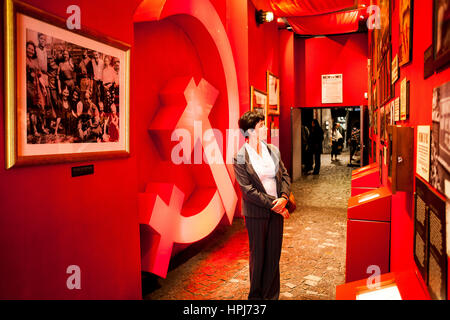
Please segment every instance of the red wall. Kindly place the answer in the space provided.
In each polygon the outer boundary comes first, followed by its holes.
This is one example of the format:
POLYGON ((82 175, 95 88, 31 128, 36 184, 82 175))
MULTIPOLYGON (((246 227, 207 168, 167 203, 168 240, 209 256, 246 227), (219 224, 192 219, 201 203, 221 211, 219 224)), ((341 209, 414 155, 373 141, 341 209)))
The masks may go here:
MULTIPOLYGON (((137 222, 136 143, 131 139, 131 158, 71 164, 43 165, 5 170, 4 156, 0 156, 0 272, 3 276, 0 282, 0 299, 140 299, 140 282, 139 231, 137 222), (68 290, 66 286, 66 268, 73 264, 81 267, 81 290, 68 290), (94 163, 95 174, 71 179, 71 166, 94 163)), ((67 17, 66 8, 74 3, 81 7, 82 26, 130 44, 133 40, 132 15, 139 1, 102 0, 98 1, 55 1, 47 2, 32 0, 26 2, 60 17, 67 17)), ((4 132, 4 97, 1 89, 0 94, 0 132, 4 132)), ((131 136, 135 135, 135 113, 131 111, 131 136)), ((4 155, 4 139, 0 139, 0 151, 4 155)), ((132 89, 131 107, 136 93, 132 89)), ((3 75, 3 59, 1 59, 0 72, 3 75)), ((1 82, 3 89, 3 76, 1 82)))
POLYGON ((367 44, 367 33, 358 33, 356 34, 342 35, 326 37, 318 37, 306 39, 296 38, 296 50, 295 54, 296 64, 301 65, 296 74, 296 84, 301 91, 298 99, 299 107, 318 107, 341 106, 351 106, 366 105, 368 100, 364 98, 364 93, 367 92, 367 59, 368 55, 367 44), (321 104, 321 75, 326 74, 343 74, 343 104, 321 104))
MULTIPOLYGON (((395 85, 395 98, 400 96, 400 82, 405 76, 410 82, 410 119, 396 123, 404 126, 431 125, 432 121, 432 93, 434 88, 450 80, 450 68, 424 79, 423 75, 424 67, 424 52, 432 43, 432 1, 414 1, 413 39, 412 43, 413 47, 412 61, 399 69, 399 78, 395 85)), ((398 192, 393 198, 391 230, 391 271, 416 270, 416 266, 413 259, 414 201, 412 194, 398 192)), ((399 40, 399 1, 395 0, 392 16, 392 54, 393 58, 398 52, 399 40)), ((387 171, 384 167, 383 183, 387 186, 387 171)), ((378 144, 377 159, 379 154, 379 136, 376 139, 378 144)))
POLYGON ((294 33, 286 30, 280 30, 279 44, 280 52, 280 59, 279 63, 280 73, 280 147, 283 162, 288 170, 292 175, 292 153, 291 130, 291 113, 290 109, 295 105, 295 98, 296 94, 295 89, 295 70, 294 33))
POLYGON ((291 148, 290 109, 295 103, 295 91, 294 87, 295 83, 294 72, 294 33, 284 30, 278 30, 278 26, 276 22, 276 16, 272 22, 257 25, 255 18, 255 8, 251 1, 248 1, 248 50, 249 82, 248 86, 252 85, 257 89, 266 91, 266 73, 268 70, 280 78, 280 114, 279 118, 280 136, 279 145, 283 161, 287 169, 291 172, 291 167, 292 153, 291 148))
MULTIPOLYGON (((147 130, 159 104, 158 93, 167 80, 174 76, 185 75, 194 76, 196 81, 203 77, 223 93, 226 89, 223 72, 216 67, 221 62, 210 41, 201 41, 204 34, 193 21, 192 32, 189 36, 173 21, 138 24, 134 29, 132 17, 141 0, 126 1, 117 0, 99 1, 48 1, 28 0, 29 4, 63 18, 67 17, 66 8, 73 4, 80 6, 83 27, 132 45, 131 66, 130 140, 131 148, 131 157, 123 159, 16 168, 6 171, 3 156, 0 161, 0 272, 5 276, 0 283, 0 299, 139 299, 141 295, 139 227, 137 220, 137 194, 144 191, 145 185, 149 180, 162 181, 169 178, 165 172, 167 165, 159 161, 158 154, 147 130), (66 268, 73 264, 81 267, 81 290, 67 290, 66 285, 66 268), (93 175, 76 178, 70 178, 71 167, 85 164, 94 164, 96 170, 93 175)), ((241 92, 241 111, 245 111, 248 106, 248 42, 241 39, 243 33, 247 31, 247 3, 238 5, 232 0, 211 0, 227 30, 236 63, 240 89, 247 88, 241 92), (238 18, 240 23, 231 23, 238 18)), ((223 129, 228 126, 227 96, 220 94, 210 117, 213 127, 223 129)), ((197 168, 183 181, 188 189, 191 179, 200 184, 210 183, 210 179, 204 179, 204 168, 197 168)), ((4 133, 4 98, 2 89, 0 93, 0 131, 4 133)), ((264 78, 266 69, 277 72, 277 59, 275 55, 269 59, 271 67, 262 69, 264 78)), ((4 154, 4 139, 0 139, 0 150, 4 154)), ((259 42, 264 43, 265 34, 258 34, 259 42)), ((276 36, 276 28, 269 31, 276 36)), ((4 71, 1 59, 0 72, 4 71)), ((276 49, 276 37, 272 44, 276 49)), ((173 176, 181 171, 174 170, 173 176)), ((0 83, 3 88, 3 76, 0 83)))

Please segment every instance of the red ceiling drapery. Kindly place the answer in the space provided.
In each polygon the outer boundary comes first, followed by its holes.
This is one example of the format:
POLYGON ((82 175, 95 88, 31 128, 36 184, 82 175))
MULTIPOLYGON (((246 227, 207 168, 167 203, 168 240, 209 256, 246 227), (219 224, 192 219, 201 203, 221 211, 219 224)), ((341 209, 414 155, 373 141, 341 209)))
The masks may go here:
POLYGON ((324 35, 357 32, 361 15, 366 15, 366 8, 361 5, 370 5, 371 0, 251 0, 258 10, 261 9, 265 11, 273 11, 275 16, 281 17, 285 17, 297 34, 308 35, 324 35))
POLYGON ((273 11, 276 16, 285 17, 295 17, 316 15, 320 15, 338 11, 356 9, 359 0, 252 0, 256 8, 268 11, 273 11))
POLYGON ((365 12, 362 10, 353 10, 351 11, 347 11, 308 17, 295 17, 287 18, 289 23, 297 34, 306 35, 323 35, 347 33, 356 32, 359 27, 360 16, 365 12))

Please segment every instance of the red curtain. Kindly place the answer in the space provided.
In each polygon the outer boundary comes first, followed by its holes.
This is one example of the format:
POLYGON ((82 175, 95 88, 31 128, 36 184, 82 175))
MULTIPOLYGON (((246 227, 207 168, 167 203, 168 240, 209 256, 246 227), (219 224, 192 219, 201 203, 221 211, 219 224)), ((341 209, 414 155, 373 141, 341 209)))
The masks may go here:
POLYGON ((267 11, 273 11, 276 16, 283 17, 298 17, 318 15, 326 14, 340 11, 353 10, 362 4, 368 4, 370 0, 251 0, 257 9, 261 9, 267 11))
POLYGON ((326 14, 317 16, 299 17, 294 17, 286 18, 296 34, 307 35, 325 35, 347 33, 356 32, 359 26, 360 16, 365 14, 365 10, 351 10, 353 11, 348 11, 326 14))
POLYGON ((296 33, 304 35, 323 35, 349 33, 357 31, 359 26, 360 16, 366 16, 367 6, 375 0, 251 0, 258 10, 271 11, 278 17, 285 17, 296 33))

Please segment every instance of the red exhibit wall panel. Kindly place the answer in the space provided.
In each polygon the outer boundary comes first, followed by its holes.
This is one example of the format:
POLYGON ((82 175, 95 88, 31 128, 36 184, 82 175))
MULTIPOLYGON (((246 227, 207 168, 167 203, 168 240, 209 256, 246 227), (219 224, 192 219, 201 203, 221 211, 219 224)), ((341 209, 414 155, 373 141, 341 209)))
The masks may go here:
POLYGON ((290 109, 295 105, 295 71, 294 67, 295 63, 294 54, 294 35, 292 32, 285 30, 280 30, 279 46, 280 50, 280 59, 279 63, 280 73, 280 90, 281 94, 280 101, 280 150, 282 155, 282 159, 289 173, 292 174, 292 153, 291 130, 291 113, 290 109))
MULTIPOLYGON (((409 119, 397 122, 397 124, 406 126, 431 125, 432 113, 432 89, 450 80, 450 67, 425 79, 423 75, 424 69, 424 52, 432 43, 432 31, 433 1, 414 1, 413 13, 412 52, 411 62, 399 68, 399 78, 394 86, 394 98, 400 97, 400 82, 405 76, 410 82, 410 110, 409 119)), ((398 192, 393 196, 392 203, 391 234, 391 271, 398 272, 417 269, 413 258, 414 206, 414 199, 411 193, 398 192)), ((391 19, 392 33, 392 57, 399 53, 399 0, 394 0, 391 19)), ((383 165, 383 185, 390 187, 387 181, 387 168, 383 165)), ((374 136, 377 143, 377 161, 379 164, 380 137, 374 136)), ((416 161, 416 149, 413 156, 416 161)))
POLYGON ((296 102, 299 103, 298 107, 318 107, 341 106, 353 106, 366 105, 368 100, 364 98, 364 93, 367 92, 367 59, 368 55, 367 44, 367 34, 363 33, 357 33, 355 34, 341 35, 325 37, 318 37, 307 39, 296 38, 296 48, 295 57, 298 68, 295 76, 297 90, 300 90, 300 96, 296 102), (330 105, 321 103, 321 74, 343 74, 343 103, 330 105))
MULTIPOLYGON (((131 139, 131 158, 67 164, 32 166, 5 170, 3 76, 0 78, 0 154, 0 273, 2 277, 0 284, 0 299, 141 299, 139 228, 137 221, 136 144, 131 139), (69 290, 65 284, 69 275, 65 272, 70 265, 77 265, 80 269, 81 290, 69 290), (94 163, 94 175, 71 178, 71 167, 94 163)), ((88 1, 84 0, 75 2, 81 9, 83 26, 132 45, 132 15, 139 2, 114 0, 88 1)), ((67 17, 66 8, 75 1, 43 1, 34 0, 26 2, 40 9, 63 18, 67 17)), ((135 135, 136 118, 133 109, 133 102, 137 93, 131 87, 131 136, 135 135)), ((3 75, 4 66, 1 58, 0 71, 3 75)), ((3 13, 0 17, 3 26, 3 13)), ((3 49, 0 54, 3 59, 3 49)))
MULTIPOLYGON (((138 193, 143 191, 148 180, 164 181, 177 176, 186 190, 209 184, 211 179, 199 179, 204 173, 204 167, 199 167, 188 174, 179 168, 169 174, 163 170, 167 165, 159 161, 159 152, 150 137, 147 129, 159 104, 158 92, 172 76, 193 76, 197 82, 202 76, 221 92, 209 116, 213 127, 223 130, 228 127, 227 96, 223 70, 217 70, 218 54, 211 54, 211 41, 198 41, 204 34, 195 31, 188 36, 176 22, 171 20, 133 25, 133 15, 142 0, 124 1, 118 0, 80 1, 52 1, 26 0, 30 5, 65 19, 69 15, 65 12, 69 5, 76 4, 81 8, 82 26, 99 34, 131 44, 130 158, 90 162, 17 168, 6 171, 3 156, 0 161, 0 268, 1 274, 8 275, 0 284, 0 298, 21 299, 139 299, 141 295, 139 230, 138 217, 138 193), (66 281, 69 276, 66 272, 69 265, 78 265, 81 269, 81 290, 67 290, 66 281), (77 178, 70 178, 70 167, 94 163, 94 174, 77 178)), ((210 0, 227 31, 237 65, 240 88, 248 86, 248 42, 241 39, 242 32, 247 32, 247 5, 231 3, 235 0, 210 0), (241 19, 239 24, 233 24, 234 19, 241 19)), ((0 80, 0 131, 4 133, 3 76, 0 80)), ((276 52, 277 29, 269 27, 276 52)), ((269 63, 278 73, 277 55, 269 63)), ((4 139, 0 139, 0 151, 4 155, 4 139)), ((266 33, 257 35, 263 45, 266 33)), ((2 58, 0 72, 4 71, 2 58)), ((246 104, 241 102, 241 108, 246 104)))

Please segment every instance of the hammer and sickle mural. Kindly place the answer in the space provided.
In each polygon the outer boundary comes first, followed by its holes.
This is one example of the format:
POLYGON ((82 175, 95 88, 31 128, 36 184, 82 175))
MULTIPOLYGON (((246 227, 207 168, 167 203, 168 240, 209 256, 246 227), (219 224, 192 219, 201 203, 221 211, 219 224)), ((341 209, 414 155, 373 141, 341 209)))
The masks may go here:
MULTIPOLYGON (((146 252, 142 253, 141 267, 143 271, 150 272, 162 277, 166 276, 174 243, 189 244, 208 236, 217 226, 225 214, 229 222, 232 222, 238 198, 234 188, 235 181, 232 166, 224 161, 219 162, 207 158, 212 154, 205 152, 206 160, 208 164, 215 184, 214 188, 197 187, 195 192, 200 196, 210 199, 206 206, 189 209, 195 213, 188 216, 181 215, 186 195, 176 184, 176 180, 172 183, 148 182, 145 192, 139 194, 139 223, 149 225, 159 236, 149 244, 141 244, 146 252)), ((200 124, 202 132, 212 129, 208 116, 219 94, 218 90, 203 78, 196 84, 193 77, 177 77, 170 80, 160 92, 161 107, 158 109, 155 123, 150 126, 149 131, 154 139, 159 140, 162 147, 169 145, 168 140, 168 132, 172 132, 172 139, 177 128, 188 132, 192 138, 191 144, 191 154, 198 142, 205 148, 202 139, 195 135, 196 125, 200 124), (170 111, 176 105, 182 105, 184 111, 175 124, 169 118, 174 115, 170 111)), ((231 47, 224 27, 216 11, 209 1, 199 0, 144 0, 138 8, 134 16, 134 22, 156 21, 175 15, 185 15, 197 20, 207 31, 215 45, 224 71, 227 92, 229 129, 237 129, 237 122, 239 115, 239 102, 237 78, 231 47)), ((213 136, 208 145, 219 151, 221 142, 213 136)), ((189 34, 189 27, 185 30, 189 34)))

